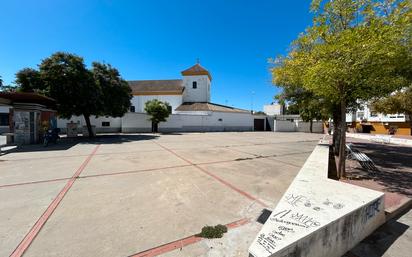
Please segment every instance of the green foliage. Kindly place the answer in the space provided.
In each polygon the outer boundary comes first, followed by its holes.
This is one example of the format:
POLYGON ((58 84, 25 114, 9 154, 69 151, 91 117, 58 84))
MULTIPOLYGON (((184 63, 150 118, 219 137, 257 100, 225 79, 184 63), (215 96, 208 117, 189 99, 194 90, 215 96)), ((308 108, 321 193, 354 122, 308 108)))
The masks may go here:
POLYGON ((0 92, 14 92, 16 91, 16 87, 11 85, 6 85, 4 84, 2 79, 0 75, 0 92))
POLYGON ((93 75, 94 82, 96 83, 97 87, 102 90, 102 97, 103 107, 101 111, 102 115, 116 117, 120 117, 124 115, 129 109, 131 104, 130 101, 132 97, 130 88, 128 84, 125 80, 121 78, 120 74, 117 69, 113 68, 110 64, 102 64, 97 62, 93 62, 91 71, 93 75))
POLYGON ((212 226, 207 226, 203 227, 201 233, 197 234, 198 237, 209 238, 219 238, 223 237, 223 234, 227 232, 227 227, 223 225, 219 224, 220 225, 212 226))
POLYGON ((402 20, 403 16, 396 15, 402 7, 396 6, 389 9, 390 13, 385 15, 377 9, 387 1, 367 1, 337 0, 335 1, 313 1, 312 7, 315 13, 314 24, 293 43, 291 52, 285 57, 277 58, 273 72, 275 84, 283 86, 295 85, 310 91, 319 97, 327 98, 333 102, 339 102, 342 98, 348 106, 355 105, 357 100, 367 100, 377 96, 383 96, 407 84, 405 67, 410 66, 410 53, 407 47, 410 43, 410 38, 404 37, 409 24, 402 20))
POLYGON ((16 78, 15 83, 16 83, 18 87, 18 91, 23 92, 31 92, 38 91, 42 92, 45 90, 45 86, 41 80, 40 76, 40 72, 34 69, 30 68, 24 68, 16 73, 16 78))
POLYGON ((47 94, 58 102, 57 110, 60 116, 64 118, 69 118, 73 115, 83 115, 87 116, 94 115, 102 115, 104 106, 101 87, 94 82, 92 73, 86 68, 82 57, 73 54, 61 52, 58 52, 43 60, 39 66, 41 78, 47 90, 47 94))
POLYGON ((319 102, 331 117, 340 117, 340 136, 333 139, 339 139, 339 173, 344 169, 344 150, 346 126, 345 115, 347 108, 356 108, 359 100, 367 101, 373 98, 386 96, 396 90, 410 85, 412 58, 412 1, 406 0, 313 0, 310 8, 314 14, 313 25, 300 35, 298 39, 294 41, 288 55, 276 59, 272 71, 274 84, 282 87, 287 91, 295 92, 299 89, 312 95, 313 100, 307 101, 301 101, 309 117, 315 114, 311 111, 319 102))
POLYGON ((405 89, 397 92, 385 98, 378 99, 373 102, 372 106, 375 111, 380 112, 386 114, 390 114, 403 113, 410 116, 412 115, 412 86, 405 89))
POLYGON ((92 69, 88 70, 85 65, 82 57, 73 54, 62 52, 56 52, 49 57, 43 60, 39 66, 39 71, 28 68, 23 69, 16 74, 16 82, 19 91, 28 92, 38 92, 43 93, 53 98, 57 101, 57 110, 60 117, 69 118, 73 115, 84 115, 90 136, 91 132, 90 115, 120 117, 130 109, 131 90, 126 81, 122 79, 118 70, 107 64, 102 64, 95 61, 92 65, 92 69))
POLYGON ((168 117, 169 117, 171 108, 170 106, 167 102, 163 102, 156 99, 155 99, 148 101, 145 103, 145 107, 144 109, 147 114, 151 116, 149 120, 150 120, 155 124, 157 124, 161 122, 165 122, 168 117))

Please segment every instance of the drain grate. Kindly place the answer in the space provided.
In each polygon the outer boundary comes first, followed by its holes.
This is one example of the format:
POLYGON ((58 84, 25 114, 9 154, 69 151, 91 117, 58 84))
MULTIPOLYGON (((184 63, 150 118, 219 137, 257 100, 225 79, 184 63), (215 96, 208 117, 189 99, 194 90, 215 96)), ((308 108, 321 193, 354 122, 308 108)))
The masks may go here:
POLYGON ((263 209, 262 212, 257 219, 257 223, 258 221, 259 223, 264 224, 267 220, 271 214, 273 212, 267 209, 263 209))

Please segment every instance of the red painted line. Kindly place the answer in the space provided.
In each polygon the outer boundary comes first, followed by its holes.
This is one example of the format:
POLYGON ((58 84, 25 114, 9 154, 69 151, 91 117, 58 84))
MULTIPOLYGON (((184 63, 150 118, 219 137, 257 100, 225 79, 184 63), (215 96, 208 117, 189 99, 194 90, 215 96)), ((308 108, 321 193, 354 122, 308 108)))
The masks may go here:
POLYGON ((10 256, 11 257, 19 257, 23 255, 40 231, 41 229, 58 206, 77 178, 85 168, 97 151, 100 145, 97 145, 92 152, 88 157, 77 170, 59 193, 51 203, 46 210, 37 221, 28 233, 16 248, 10 256))
POLYGON ((249 199, 258 203, 262 206, 264 207, 268 207, 269 206, 255 197, 244 191, 236 187, 228 182, 217 176, 206 170, 201 167, 195 165, 195 167, 196 167, 203 172, 217 180, 228 187, 249 199))
POLYGON ((154 141, 152 141, 161 147, 174 155, 184 161, 192 165, 204 173, 212 177, 221 183, 235 191, 249 199, 258 203, 264 207, 268 207, 267 205, 255 197, 244 191, 236 187, 218 176, 211 173, 205 169, 195 164, 183 157, 179 155, 173 151, 154 141))
MULTIPOLYGON (((171 242, 146 250, 130 256, 128 257, 151 257, 156 256, 172 251, 176 249, 180 249, 188 245, 190 245, 198 242, 202 240, 203 240, 203 238, 193 235, 188 237, 171 242)), ((225 226, 229 229, 233 229, 244 225, 250 222, 250 219, 245 218, 228 224, 225 226)))
POLYGON ((89 178, 93 177, 110 176, 121 175, 130 174, 147 172, 152 171, 160 171, 168 169, 178 168, 185 167, 189 167, 193 165, 175 165, 177 166, 172 166, 157 168, 146 169, 138 170, 126 171, 120 172, 108 173, 89 175, 81 176, 78 178, 89 178))
POLYGON ((25 185, 36 184, 52 182, 66 180, 70 179, 70 177, 66 177, 68 178, 59 178, 46 180, 34 181, 26 182, 11 184, 0 185, 0 188, 3 188, 12 187, 25 185))

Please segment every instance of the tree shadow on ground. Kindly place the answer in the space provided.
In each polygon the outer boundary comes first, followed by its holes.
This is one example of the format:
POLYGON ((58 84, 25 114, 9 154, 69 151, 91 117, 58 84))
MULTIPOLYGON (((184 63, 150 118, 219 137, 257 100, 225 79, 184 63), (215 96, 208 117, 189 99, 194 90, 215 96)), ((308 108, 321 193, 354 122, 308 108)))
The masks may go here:
POLYGON ((366 238, 356 246, 348 253, 343 256, 344 257, 358 256, 379 257, 383 256, 396 240, 404 234, 410 227, 410 226, 394 219, 389 221, 377 229, 376 231, 366 238))
POLYGON ((399 193, 412 198, 412 148, 408 147, 369 143, 359 143, 357 142, 353 144, 355 148, 364 153, 373 160, 379 171, 368 171, 358 165, 350 169, 350 175, 358 177, 356 179, 366 180, 371 179, 377 182, 386 188, 385 190, 389 192, 399 193))
POLYGON ((111 135, 98 135, 92 138, 77 137, 75 138, 68 138, 66 137, 60 138, 56 144, 51 143, 46 147, 41 144, 29 145, 25 145, 3 152, 0 156, 2 156, 10 153, 29 152, 35 152, 58 151, 64 151, 69 149, 76 145, 81 144, 120 144, 129 142, 150 140, 155 139, 160 136, 157 135, 145 134, 115 134, 111 135))

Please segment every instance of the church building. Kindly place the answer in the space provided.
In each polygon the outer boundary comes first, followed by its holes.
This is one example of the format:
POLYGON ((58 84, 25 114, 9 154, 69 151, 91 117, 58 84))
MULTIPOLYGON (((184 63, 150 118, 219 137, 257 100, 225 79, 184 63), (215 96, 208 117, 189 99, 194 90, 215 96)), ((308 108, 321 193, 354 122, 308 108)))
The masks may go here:
MULTIPOLYGON (((128 82, 132 91, 132 95, 130 112, 126 113, 122 118, 104 117, 94 117, 91 121, 96 128, 96 132, 150 132, 151 128, 151 124, 148 120, 148 115, 144 112, 145 102, 155 99, 168 103, 171 107, 171 114, 167 121, 159 124, 159 132, 192 131, 253 131, 253 116, 250 111, 213 103, 211 101, 212 75, 198 63, 181 72, 182 79, 158 80, 133 80, 128 82)), ((77 123, 80 127, 85 125, 82 117, 74 117, 69 120, 59 120, 58 124, 63 131, 66 126, 66 123, 73 122, 77 123)))

